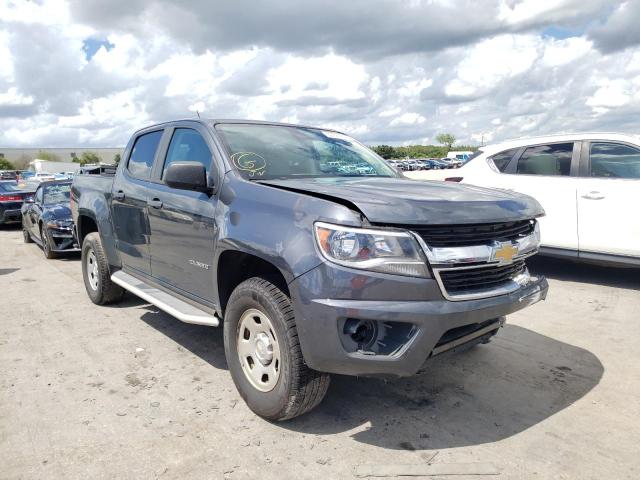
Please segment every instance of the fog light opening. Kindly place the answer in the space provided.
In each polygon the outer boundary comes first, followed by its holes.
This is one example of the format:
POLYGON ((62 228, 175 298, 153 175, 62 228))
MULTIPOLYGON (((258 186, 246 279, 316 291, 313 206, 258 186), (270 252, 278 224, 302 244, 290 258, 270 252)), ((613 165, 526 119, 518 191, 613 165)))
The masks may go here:
POLYGON ((367 320, 349 319, 345 322, 344 333, 349 335, 352 341, 355 342, 360 350, 365 350, 372 346, 375 342, 377 338, 377 322, 367 320))

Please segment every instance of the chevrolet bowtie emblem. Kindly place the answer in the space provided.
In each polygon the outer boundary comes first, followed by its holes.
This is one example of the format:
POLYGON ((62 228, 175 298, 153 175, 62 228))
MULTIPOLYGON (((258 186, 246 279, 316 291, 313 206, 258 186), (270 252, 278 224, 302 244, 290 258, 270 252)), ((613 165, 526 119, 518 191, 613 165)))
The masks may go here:
POLYGON ((518 248, 509 243, 502 243, 493 249, 493 260, 498 260, 502 264, 511 262, 518 252, 518 248))

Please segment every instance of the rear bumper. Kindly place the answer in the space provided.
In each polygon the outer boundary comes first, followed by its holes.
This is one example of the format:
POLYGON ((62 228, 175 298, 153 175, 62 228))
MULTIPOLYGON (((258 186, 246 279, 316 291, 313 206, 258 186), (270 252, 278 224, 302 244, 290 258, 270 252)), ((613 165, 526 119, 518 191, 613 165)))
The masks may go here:
POLYGON ((526 285, 509 294, 488 298, 453 302, 443 298, 434 280, 382 275, 364 276, 360 273, 324 264, 291 282, 290 289, 295 308, 299 338, 306 363, 313 369, 333 373, 366 376, 408 376, 417 373, 429 358, 446 351, 459 348, 468 343, 481 342, 495 334, 506 316, 546 298, 548 284, 544 277, 533 279, 526 285), (377 337, 386 347, 361 348, 358 344, 349 341, 348 324, 358 320, 368 321, 377 326, 379 332, 386 332, 377 337), (350 286, 349 299, 331 298, 346 282, 350 286), (382 355, 371 350, 383 350, 392 342, 398 343, 382 355), (378 297, 386 300, 367 299, 378 297), (411 300, 411 296, 421 300, 411 300))
POLYGON ((16 209, 0 209, 0 224, 7 223, 16 223, 21 222, 22 216, 20 208, 16 209))

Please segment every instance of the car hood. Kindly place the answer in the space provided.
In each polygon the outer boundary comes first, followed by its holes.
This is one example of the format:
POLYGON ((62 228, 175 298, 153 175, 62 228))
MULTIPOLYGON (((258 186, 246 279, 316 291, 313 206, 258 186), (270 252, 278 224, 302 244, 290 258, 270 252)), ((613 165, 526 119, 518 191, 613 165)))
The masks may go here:
POLYGON ((365 215, 371 223, 384 224, 455 224, 486 223, 521 220, 544 215, 544 211, 536 200, 528 196, 512 192, 441 181, 418 181, 398 178, 346 177, 315 178, 276 180, 263 180, 259 183, 287 190, 305 193, 345 204, 350 204, 365 215))
POLYGON ((63 221, 68 220, 72 220, 72 216, 71 211, 69 205, 65 204, 55 204, 53 205, 46 205, 45 211, 46 217, 52 220, 58 220, 63 221))

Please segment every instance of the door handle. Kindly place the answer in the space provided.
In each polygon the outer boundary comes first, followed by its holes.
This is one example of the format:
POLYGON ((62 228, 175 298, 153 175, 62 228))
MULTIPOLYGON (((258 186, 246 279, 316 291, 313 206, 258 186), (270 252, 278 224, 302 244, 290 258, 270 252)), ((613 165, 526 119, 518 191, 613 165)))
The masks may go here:
POLYGON ((113 194, 113 198, 116 200, 121 201, 125 199, 125 195, 123 191, 121 189, 113 194))
POLYGON ((162 208, 163 204, 164 203, 160 200, 156 198, 155 198, 152 200, 148 201, 148 206, 152 207, 153 208, 158 209, 162 208))
POLYGON ((605 195, 598 191, 592 191, 584 195, 582 195, 582 198, 586 199, 595 200, 600 200, 605 198, 605 195))

